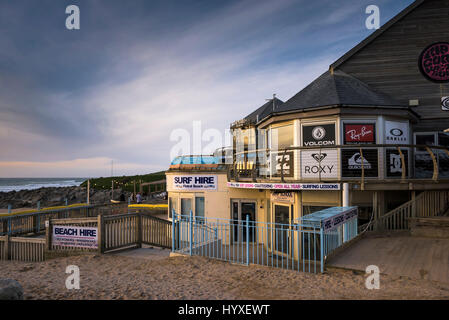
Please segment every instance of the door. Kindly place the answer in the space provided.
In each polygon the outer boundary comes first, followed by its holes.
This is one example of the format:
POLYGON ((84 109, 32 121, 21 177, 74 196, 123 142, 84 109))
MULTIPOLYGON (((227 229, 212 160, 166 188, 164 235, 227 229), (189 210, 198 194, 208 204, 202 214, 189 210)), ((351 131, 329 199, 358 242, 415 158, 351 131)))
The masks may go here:
POLYGON ((274 215, 275 229, 274 229, 272 242, 274 245, 274 251, 283 254, 291 253, 290 240, 290 236, 291 206, 289 205, 274 204, 274 215))
POLYGON ((254 236, 255 236, 254 230, 255 228, 254 222, 255 220, 256 205, 254 202, 242 202, 241 205, 241 220, 243 220, 242 231, 242 242, 246 242, 248 238, 249 242, 255 242, 254 236), (246 225, 247 223, 247 217, 249 217, 248 227, 248 229, 246 225), (247 230, 248 232, 248 237, 247 234, 247 230))
POLYGON ((233 200, 232 203, 232 214, 231 212, 233 231, 233 240, 236 242, 247 242, 247 236, 246 217, 249 216, 248 234, 249 242, 254 242, 256 235, 254 231, 255 227, 256 215, 256 202, 248 200, 233 200))

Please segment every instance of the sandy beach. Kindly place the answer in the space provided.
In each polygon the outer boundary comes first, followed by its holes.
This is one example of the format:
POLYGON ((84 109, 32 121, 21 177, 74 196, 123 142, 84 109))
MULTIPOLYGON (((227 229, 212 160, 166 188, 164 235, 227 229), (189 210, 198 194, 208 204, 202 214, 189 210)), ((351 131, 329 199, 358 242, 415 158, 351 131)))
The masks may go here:
POLYGON ((25 299, 449 299, 449 284, 434 282, 426 280, 415 280, 405 277, 381 275, 380 290, 366 290, 365 285, 365 274, 347 270, 332 270, 324 274, 314 274, 257 266, 244 266, 198 257, 168 257, 168 250, 152 249, 154 251, 141 257, 131 257, 125 253, 118 255, 88 255, 58 258, 38 263, 30 263, 10 261, 0 261, 1 278, 14 278, 23 285, 25 299), (77 265, 80 269, 80 290, 66 290, 65 285, 66 275, 65 268, 69 265, 77 265))

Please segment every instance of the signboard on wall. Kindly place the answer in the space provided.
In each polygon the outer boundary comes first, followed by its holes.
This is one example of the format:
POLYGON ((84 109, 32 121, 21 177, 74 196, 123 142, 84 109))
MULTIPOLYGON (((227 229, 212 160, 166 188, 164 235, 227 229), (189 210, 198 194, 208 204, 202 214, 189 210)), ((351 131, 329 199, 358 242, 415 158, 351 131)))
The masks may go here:
POLYGON ((449 96, 445 96, 441 98, 441 106, 443 111, 449 111, 449 96))
POLYGON ((342 177, 361 177, 362 173, 362 165, 364 169, 364 177, 378 177, 378 153, 377 149, 362 149, 362 154, 360 153, 360 149, 342 149, 341 153, 342 155, 342 177))
POLYGON ((62 246, 82 248, 90 248, 94 249, 98 248, 98 233, 96 227, 82 227, 68 226, 54 225, 52 233, 52 245, 58 246, 62 246))
POLYGON ((407 122, 385 121, 385 143, 388 144, 410 144, 409 139, 409 125, 407 122))
POLYGON ((232 188, 255 189, 280 190, 306 190, 317 191, 315 190, 327 191, 340 190, 340 183, 246 183, 232 182, 228 182, 227 186, 232 188))
POLYGON ((335 124, 324 124, 322 125, 305 125, 302 127, 303 135, 303 146, 328 146, 335 145, 336 143, 335 124))
POLYGON ((173 175, 172 178, 172 188, 175 190, 216 190, 218 182, 218 175, 173 175))
POLYGON ((374 123, 368 124, 360 124, 344 123, 344 144, 376 144, 376 138, 375 125, 374 123))
POLYGON ((442 83, 449 82, 449 43, 445 42, 437 42, 439 43, 434 43, 425 48, 420 55, 418 62, 421 73, 429 80, 433 82, 442 83))
MULTIPOLYGON (((401 177, 403 171, 401 157, 399 151, 396 149, 386 149, 386 176, 389 177, 401 177)), ((401 151, 404 157, 406 169, 406 176, 408 176, 408 150, 406 149, 401 149, 401 151)))
POLYGON ((328 231, 335 229, 340 226, 352 219, 357 219, 358 215, 358 212, 357 207, 355 207, 336 215, 332 216, 329 218, 322 221, 322 225, 324 229, 325 232, 328 231))
POLYGON ((293 203, 295 202, 294 197, 294 193, 292 192, 272 192, 271 195, 271 201, 274 202, 293 203))
MULTIPOLYGON (((287 177, 293 177, 294 173, 293 168, 294 170, 294 156, 293 151, 289 151, 285 153, 285 159, 283 168, 284 170, 284 176, 287 177)), ((273 175, 276 176, 281 176, 281 170, 282 160, 284 156, 284 152, 280 152, 278 153, 271 153, 273 159, 274 157, 275 161, 275 169, 273 175)))
POLYGON ((318 149, 316 150, 305 150, 301 151, 301 177, 304 178, 316 179, 323 178, 338 178, 338 162, 338 153, 336 149, 324 149, 320 150, 318 149))

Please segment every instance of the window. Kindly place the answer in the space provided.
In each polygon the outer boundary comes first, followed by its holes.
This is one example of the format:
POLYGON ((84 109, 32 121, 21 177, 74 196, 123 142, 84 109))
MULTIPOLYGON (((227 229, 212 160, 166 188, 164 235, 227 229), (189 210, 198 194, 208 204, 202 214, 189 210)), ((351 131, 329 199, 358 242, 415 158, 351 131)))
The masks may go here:
POLYGON ((174 209, 175 213, 179 213, 177 211, 177 198, 169 197, 169 218, 172 218, 172 213, 174 209))
POLYGON ((191 199, 189 198, 181 198, 181 215, 190 215, 190 212, 192 209, 191 199))
POLYGON ((271 149, 280 150, 292 146, 294 142, 293 139, 293 125, 286 125, 288 126, 284 126, 271 129, 271 149))
POLYGON ((204 197, 196 197, 195 200, 195 217, 200 217, 204 218, 205 214, 205 201, 204 197))
POLYGON ((332 206, 308 206, 304 205, 302 214, 303 216, 314 213, 315 212, 323 210, 328 208, 332 206))

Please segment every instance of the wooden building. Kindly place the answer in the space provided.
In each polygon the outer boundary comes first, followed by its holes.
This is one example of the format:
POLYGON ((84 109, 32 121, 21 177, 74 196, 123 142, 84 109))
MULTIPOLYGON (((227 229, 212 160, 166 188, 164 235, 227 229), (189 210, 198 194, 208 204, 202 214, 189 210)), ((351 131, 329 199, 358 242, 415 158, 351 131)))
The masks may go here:
POLYGON ((388 225, 392 219, 407 223, 407 218, 416 215, 417 208, 430 207, 439 212, 446 209, 449 204, 449 134, 445 131, 449 125, 449 0, 418 0, 332 64, 321 76, 285 102, 275 97, 244 118, 233 123, 234 140, 231 158, 218 152, 211 163, 198 163, 189 167, 174 165, 166 172, 170 208, 185 214, 190 210, 202 216, 242 220, 248 214, 251 220, 261 222, 290 223, 296 219, 327 207, 354 205, 359 207, 359 223, 369 228, 388 225), (207 182, 195 185, 194 179, 207 182), (421 205, 429 200, 429 206, 421 205))

